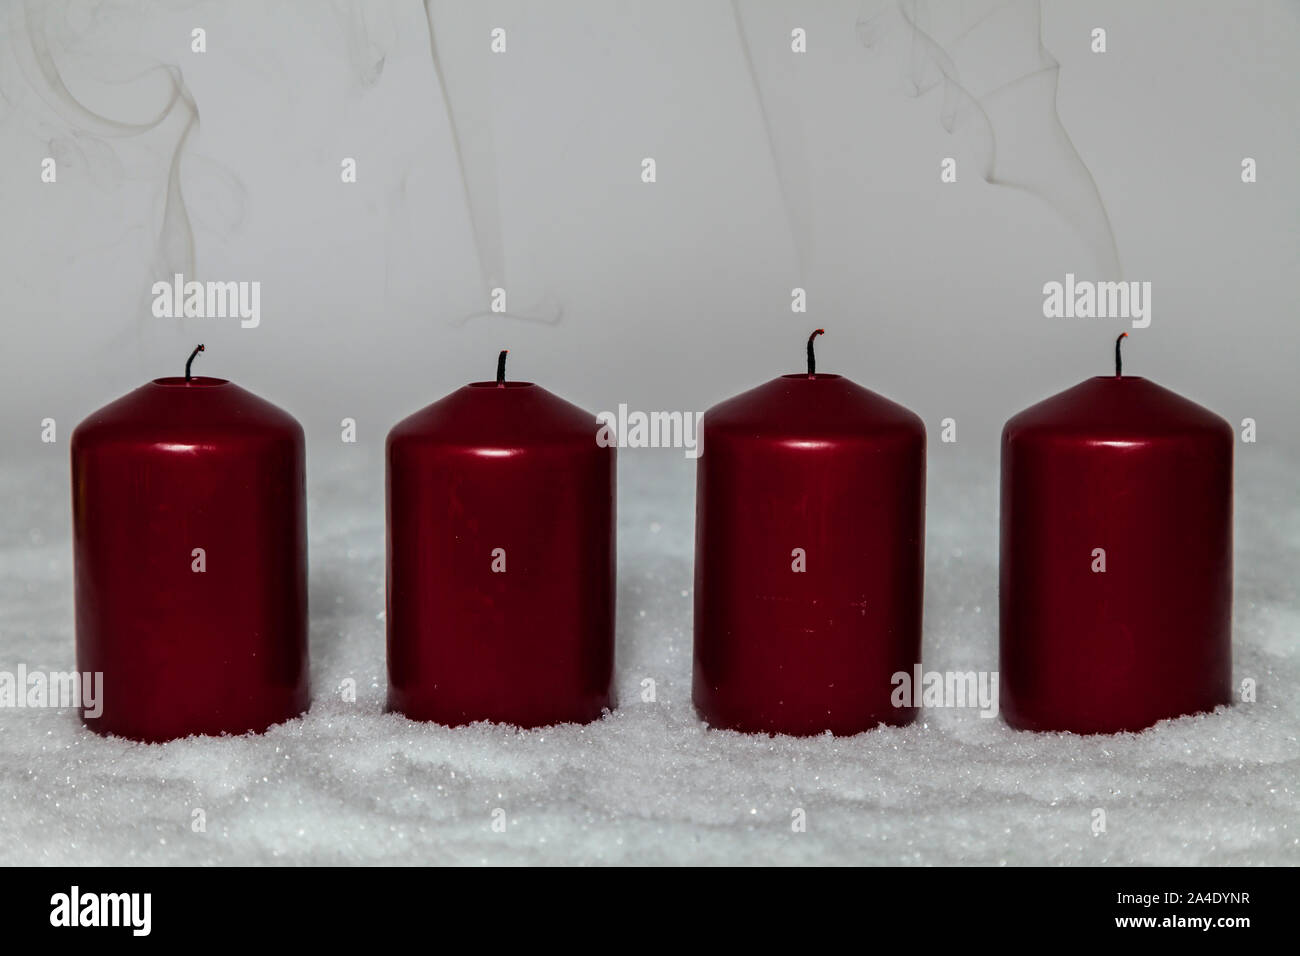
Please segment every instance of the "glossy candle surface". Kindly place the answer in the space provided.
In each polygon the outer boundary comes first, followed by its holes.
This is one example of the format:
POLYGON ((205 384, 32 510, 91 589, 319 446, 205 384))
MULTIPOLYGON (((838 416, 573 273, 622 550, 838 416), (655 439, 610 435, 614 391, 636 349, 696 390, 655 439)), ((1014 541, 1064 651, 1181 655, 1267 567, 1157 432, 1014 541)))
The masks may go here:
POLYGON ((387 516, 388 538, 387 625, 390 708, 412 718, 454 725, 484 720, 529 727, 594 720, 612 705, 615 587, 615 450, 597 445, 595 417, 532 383, 469 384, 395 425, 387 440, 387 516))
POLYGON ((1102 733, 1140 730, 1162 719, 1208 710, 1231 701, 1232 469, 1234 433, 1225 420, 1169 390, 1140 377, 1095 377, 1029 408, 1007 421, 1002 439, 1000 639, 1001 711, 1012 726, 1032 730, 1102 733), (1104 551, 1105 571, 1099 569, 1097 549, 1104 551))
POLYGON ((74 432, 71 445, 78 671, 103 673, 103 715, 84 720, 94 730, 146 741, 161 741, 190 735, 257 732, 306 711, 309 701, 304 435, 300 426, 289 414, 222 378, 156 379, 90 415, 74 432), (195 549, 202 549, 205 571, 195 571, 195 549))
POLYGON ((746 731, 807 735, 820 733, 853 734, 883 724, 903 724, 913 720, 916 710, 891 704, 892 674, 911 671, 920 660, 924 537, 925 429, 912 412, 838 375, 786 375, 719 404, 705 413, 697 483, 693 700, 700 716, 712 726, 746 731), (795 572, 795 549, 803 549, 806 571, 795 572))

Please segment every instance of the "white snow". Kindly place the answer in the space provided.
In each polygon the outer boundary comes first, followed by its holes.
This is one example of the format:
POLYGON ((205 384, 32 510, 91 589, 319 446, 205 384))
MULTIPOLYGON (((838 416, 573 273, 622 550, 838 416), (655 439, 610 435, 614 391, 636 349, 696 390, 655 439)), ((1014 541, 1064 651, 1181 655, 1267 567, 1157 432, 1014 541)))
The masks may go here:
MULTIPOLYGON (((453 730, 384 715, 382 456, 359 446, 327 461, 309 449, 313 702, 311 713, 260 737, 187 740, 147 747, 85 731, 72 711, 0 709, 0 864, 469 863, 1076 863, 1247 864, 1300 862, 1297 786, 1300 782, 1300 614, 1296 603, 1300 514, 1294 477, 1297 462, 1249 448, 1238 455, 1235 675, 1257 680, 1258 702, 1163 724, 1143 734, 1096 738, 1022 734, 970 710, 933 710, 907 730, 879 730, 853 738, 772 739, 705 730, 690 707, 694 463, 671 451, 620 452, 618 693, 623 706, 596 725, 525 732, 490 725, 453 730), (357 681, 357 702, 345 703, 338 689, 347 677, 357 681), (655 680, 657 701, 640 699, 645 678, 655 680), (796 808, 806 812, 807 832, 791 831, 796 808), (1091 830, 1097 807, 1105 811, 1105 833, 1091 830), (504 811, 504 833, 491 827, 497 809, 504 811), (191 826, 201 808, 207 831, 191 826)), ((42 462, 0 468, 0 670, 73 668, 71 565, 66 448, 55 445, 42 462)), ((929 493, 925 662, 928 670, 996 668, 997 462, 991 457, 961 464, 932 444, 929 493)))

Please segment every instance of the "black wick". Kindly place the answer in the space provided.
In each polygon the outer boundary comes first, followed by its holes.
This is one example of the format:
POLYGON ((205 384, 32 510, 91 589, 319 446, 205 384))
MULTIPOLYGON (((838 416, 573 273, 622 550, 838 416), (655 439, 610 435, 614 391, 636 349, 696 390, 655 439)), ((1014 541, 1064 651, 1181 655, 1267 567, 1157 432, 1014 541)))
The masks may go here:
POLYGON ((191 372, 191 366, 198 353, 205 351, 205 345, 199 344, 190 355, 185 366, 185 382, 190 382, 192 377, 191 372))
POLYGON ((1117 337, 1115 344, 1115 373, 1116 377, 1121 377, 1122 373, 1121 346, 1122 340, 1129 334, 1125 331, 1117 337))
POLYGON ((498 387, 504 387, 505 379, 505 373, 506 357, 509 350, 501 350, 498 357, 496 376, 496 382, 498 387))
POLYGON ((807 367, 808 377, 811 378, 815 376, 815 364, 814 339, 819 335, 824 334, 824 329, 818 328, 811 333, 807 342, 807 367))

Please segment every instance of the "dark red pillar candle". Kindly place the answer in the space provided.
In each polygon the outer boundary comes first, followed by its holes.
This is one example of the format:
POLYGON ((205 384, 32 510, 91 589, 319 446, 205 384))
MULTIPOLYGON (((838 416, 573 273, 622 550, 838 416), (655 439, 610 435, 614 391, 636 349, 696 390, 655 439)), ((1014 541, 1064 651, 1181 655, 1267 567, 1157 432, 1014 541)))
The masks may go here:
POLYGON ((1103 733, 1140 730, 1160 720, 1207 710, 1231 701, 1232 484, 1233 432, 1226 420, 1147 379, 1120 375, 1118 339, 1115 376, 1094 377, 1023 411, 1005 424, 1002 440, 1000 637, 1001 711, 1012 726, 1028 730, 1103 733))
POLYGON ((454 725, 487 720, 527 727, 596 720, 613 702, 615 547, 615 449, 598 445, 595 417, 534 384, 505 380, 502 352, 497 381, 470 383, 397 424, 387 436, 387 629, 390 708, 410 718, 454 725))
POLYGON ((915 717, 915 708, 892 706, 893 674, 911 673, 920 660, 924 548, 925 429, 914 413, 840 376, 816 373, 809 337, 809 372, 782 376, 709 409, 703 418, 703 453, 698 465, 697 494, 693 699, 700 716, 712 726, 746 731, 806 735, 821 733, 852 734, 885 724, 904 725, 915 717))
POLYGON ((83 719, 93 730, 154 742, 193 735, 259 731, 305 712, 309 703, 304 437, 299 422, 280 409, 223 378, 191 377, 188 362, 185 377, 156 379, 90 415, 74 432, 71 443, 77 670, 103 674, 103 714, 83 719))

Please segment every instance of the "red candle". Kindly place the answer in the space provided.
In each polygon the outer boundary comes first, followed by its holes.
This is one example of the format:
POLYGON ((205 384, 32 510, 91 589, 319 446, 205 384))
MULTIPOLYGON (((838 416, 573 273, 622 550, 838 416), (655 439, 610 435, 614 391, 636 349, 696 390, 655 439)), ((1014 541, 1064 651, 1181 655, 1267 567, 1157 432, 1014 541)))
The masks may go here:
POLYGON ((455 725, 485 720, 527 727, 596 720, 613 702, 615 547, 615 450, 597 445, 595 417, 532 383, 505 380, 502 351, 495 382, 472 382, 397 424, 387 438, 387 629, 390 708, 411 718, 455 725))
POLYGON ((911 673, 920 660, 924 550, 925 428, 914 413, 840 376, 816 373, 812 345, 818 330, 808 340, 808 373, 782 376, 715 406, 705 413, 697 485, 693 699, 700 716, 712 726, 746 731, 806 735, 821 733, 852 734, 883 724, 902 725, 914 719, 915 708, 892 705, 893 674, 911 673))
POLYGON ((309 704, 304 435, 295 418, 225 379, 190 376, 190 366, 201 345, 190 356, 184 377, 156 379, 90 415, 74 432, 71 443, 77 670, 103 674, 103 714, 95 719, 83 708, 85 724, 97 731, 153 742, 200 734, 259 732, 305 711, 309 704))
POLYGON ((1003 430, 1000 615, 1002 712, 1013 727, 1031 730, 1106 733, 1141 730, 1162 719, 1204 711, 1231 701, 1232 469, 1234 433, 1226 420, 1145 378, 1121 376, 1119 336, 1116 342, 1116 375, 1091 378, 1012 417, 1003 430))

